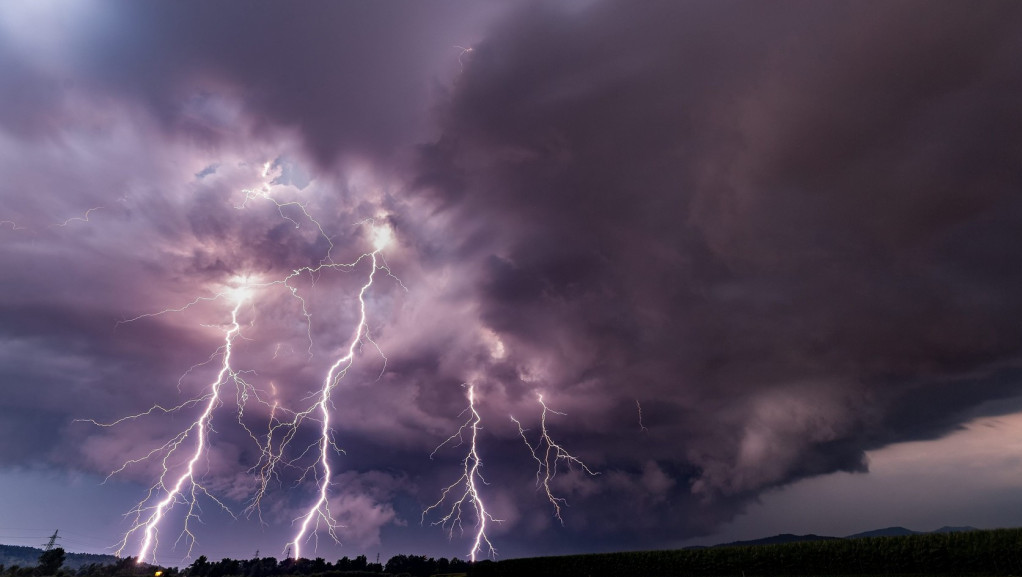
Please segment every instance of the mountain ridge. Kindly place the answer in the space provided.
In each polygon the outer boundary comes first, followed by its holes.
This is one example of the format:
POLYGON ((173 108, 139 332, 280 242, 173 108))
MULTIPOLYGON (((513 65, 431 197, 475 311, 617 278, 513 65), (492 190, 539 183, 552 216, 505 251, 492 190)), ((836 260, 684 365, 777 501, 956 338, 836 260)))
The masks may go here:
POLYGON ((969 526, 944 526, 932 531, 917 531, 899 526, 890 527, 857 533, 843 537, 829 536, 824 536, 813 534, 798 535, 786 533, 755 539, 730 542, 713 545, 712 547, 734 547, 766 545, 788 543, 827 540, 854 539, 862 538, 936 534, 975 531, 980 529, 969 526))

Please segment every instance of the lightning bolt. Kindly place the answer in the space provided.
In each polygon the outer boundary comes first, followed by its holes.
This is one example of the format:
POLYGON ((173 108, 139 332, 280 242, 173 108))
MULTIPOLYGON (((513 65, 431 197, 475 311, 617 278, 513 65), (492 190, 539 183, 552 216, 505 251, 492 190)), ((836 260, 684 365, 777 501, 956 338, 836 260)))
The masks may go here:
MULTIPOLYGON (((188 540, 188 557, 196 540, 189 523, 199 519, 199 498, 204 495, 236 518, 229 508, 202 485, 197 465, 208 451, 214 413, 223 403, 223 385, 234 382, 238 423, 259 449, 257 462, 248 471, 256 478, 256 487, 245 511, 262 519, 260 505, 272 482, 279 480, 280 468, 292 468, 300 473, 299 483, 310 475, 317 481, 317 499, 297 520, 298 531, 288 545, 294 547, 296 558, 300 556, 302 544, 317 535, 322 524, 334 541, 338 540, 336 529, 340 527, 331 514, 328 499, 332 470, 330 460, 331 451, 343 452, 332 439, 331 416, 331 395, 354 363, 355 355, 368 343, 375 347, 386 364, 386 358, 370 336, 366 297, 379 272, 383 271, 403 289, 408 290, 392 273, 381 252, 394 240, 390 226, 378 226, 372 218, 355 224, 370 226, 373 250, 362 254, 351 263, 334 263, 331 256, 334 246, 321 225, 308 211, 306 205, 298 202, 282 202, 272 197, 270 183, 265 183, 260 189, 243 191, 246 198, 238 208, 244 208, 249 201, 260 199, 274 203, 281 217, 299 227, 300 223, 286 214, 285 210, 297 209, 313 225, 330 247, 318 265, 298 268, 281 278, 264 282, 252 282, 247 278, 233 281, 237 286, 210 296, 197 297, 183 306, 140 315, 117 323, 129 323, 145 318, 185 311, 198 304, 234 297, 230 326, 224 332, 224 342, 209 359, 188 369, 181 379, 198 367, 220 358, 220 370, 203 395, 169 408, 157 404, 146 411, 107 423, 81 419, 106 428, 151 415, 174 413, 199 406, 204 410, 189 426, 166 443, 142 456, 128 460, 110 474, 114 475, 137 463, 159 458, 162 470, 157 481, 138 505, 128 513, 134 517, 116 552, 119 556, 135 535, 142 535, 136 562, 151 558, 155 562, 160 524, 175 505, 184 504, 186 509, 182 538, 188 540), (358 293, 359 319, 350 339, 330 366, 319 389, 306 400, 315 401, 301 410, 288 409, 280 405, 275 384, 271 383, 271 398, 267 399, 243 378, 243 372, 232 368, 232 347, 243 329, 238 319, 240 310, 255 288, 284 287, 297 302, 307 327, 310 359, 312 355, 312 318, 305 300, 294 283, 300 278, 309 277, 313 283, 327 270, 352 271, 367 262, 368 274, 358 293), (245 407, 251 399, 267 407, 269 415, 265 434, 256 434, 244 421, 245 407), (289 458, 290 445, 307 421, 319 424, 317 440, 289 458), (190 450, 188 461, 178 473, 174 462, 175 456, 190 450), (304 456, 316 454, 316 461, 310 465, 303 464, 304 456)), ((266 179, 271 163, 265 163, 262 175, 266 179)), ((88 213, 77 220, 87 220, 88 213)))
POLYGON ((89 208, 82 216, 78 216, 70 218, 60 223, 52 225, 58 227, 64 227, 68 226, 72 222, 76 221, 85 222, 89 222, 89 214, 95 211, 101 210, 105 207, 99 206, 91 208, 89 208))
POLYGON ((128 513, 135 515, 131 526, 122 539, 115 553, 119 557, 134 534, 142 532, 142 542, 137 555, 137 562, 141 563, 150 556, 155 563, 155 550, 158 544, 158 528, 165 515, 174 505, 182 504, 187 507, 182 535, 188 538, 190 555, 196 539, 190 528, 190 522, 198 519, 198 497, 205 495, 230 514, 230 510, 225 504, 210 493, 198 480, 196 466, 208 447, 208 438, 212 428, 212 417, 215 409, 222 403, 221 394, 222 386, 230 380, 240 381, 239 374, 231 368, 231 359, 234 342, 242 329, 238 321, 239 311, 246 300, 247 292, 237 291, 229 327, 224 333, 224 343, 221 348, 222 358, 220 369, 204 396, 188 401, 170 409, 157 405, 145 412, 108 423, 91 422, 99 426, 110 427, 125 421, 158 412, 168 413, 205 402, 204 408, 201 414, 190 426, 166 443, 141 458, 129 460, 119 469, 112 472, 110 477, 128 466, 162 453, 161 465, 162 473, 156 483, 150 488, 147 497, 128 513), (173 482, 168 483, 168 478, 171 474, 171 458, 180 451, 186 451, 185 446, 190 437, 194 437, 191 454, 183 470, 173 482), (153 497, 163 494, 162 498, 152 505, 147 504, 153 497))
MULTIPOLYGON (((272 196, 272 181, 265 181, 259 189, 246 189, 242 191, 245 195, 244 199, 241 204, 235 207, 240 210, 245 208, 250 200, 260 198, 271 202, 277 207, 278 213, 283 219, 292 223, 296 228, 300 228, 300 223, 286 214, 283 209, 290 207, 296 208, 316 227, 321 237, 328 243, 329 247, 324 258, 319 264, 330 262, 331 254, 334 247, 332 240, 325 232, 321 224, 309 213, 306 205, 297 201, 291 201, 283 202, 279 201, 272 196)), ((274 165, 271 160, 263 164, 261 176, 265 179, 271 176, 271 169, 274 165)))
POLYGON ((388 234, 379 235, 374 231, 374 251, 368 254, 371 264, 370 272, 358 295, 360 315, 358 323, 344 355, 338 358, 330 367, 323 382, 317 403, 307 411, 298 415, 298 420, 303 419, 314 411, 319 411, 321 424, 321 436, 318 442, 319 460, 316 473, 318 478, 319 487, 317 500, 300 519, 299 529, 290 543, 294 548, 296 558, 300 558, 302 540, 311 529, 314 535, 322 522, 326 526, 328 532, 335 541, 339 541, 335 531, 338 526, 329 509, 328 494, 332 472, 329 461, 329 449, 341 450, 331 441, 330 416, 329 404, 332 392, 351 367, 355 356, 356 347, 366 341, 372 342, 367 329, 367 318, 365 296, 373 283, 376 272, 385 266, 378 263, 379 252, 389 244, 390 238, 388 234))
POLYGON ((421 523, 424 523, 427 515, 434 509, 439 509, 451 497, 450 506, 439 520, 432 523, 448 530, 448 534, 452 539, 455 526, 463 531, 462 518, 462 509, 467 501, 472 507, 476 521, 474 540, 469 555, 472 562, 476 561, 478 554, 486 552, 495 557, 496 551, 486 534, 487 521, 502 522, 487 511, 479 493, 477 483, 486 484, 481 472, 482 462, 479 456, 477 441, 482 419, 475 406, 475 392, 474 385, 467 385, 468 406, 461 414, 469 413, 468 418, 457 431, 437 447, 430 456, 430 459, 444 446, 457 440, 456 446, 463 444, 466 429, 470 432, 469 449, 462 463, 462 474, 458 479, 443 490, 438 501, 423 511, 421 523), (461 492, 459 497, 453 498, 460 487, 461 492))
POLYGON ((548 431, 546 422, 547 414, 552 413, 563 416, 567 414, 549 408, 544 402, 542 394, 537 394, 538 403, 542 406, 540 437, 535 446, 530 443, 521 424, 514 416, 510 416, 511 420, 517 425, 522 439, 537 463, 536 484, 537 488, 542 487, 547 498, 554 508, 554 514, 563 526, 564 522, 561 513, 561 506, 566 504, 566 500, 555 496, 550 486, 558 471, 558 464, 563 461, 570 469, 573 465, 579 467, 586 473, 595 477, 599 472, 594 472, 582 461, 569 453, 552 439, 548 431))
POLYGON ((458 60, 459 64, 462 71, 464 70, 464 64, 463 59, 466 54, 471 54, 475 51, 473 47, 467 47, 456 45, 453 47, 459 50, 458 60))
POLYGON ((648 428, 644 425, 643 420, 642 408, 640 403, 638 399, 634 402, 636 403, 638 414, 638 420, 641 432, 648 432, 648 428))
POLYGON ((0 226, 6 225, 10 225, 11 230, 13 231, 22 230, 26 229, 23 227, 19 227, 15 221, 9 220, 0 220, 0 226))

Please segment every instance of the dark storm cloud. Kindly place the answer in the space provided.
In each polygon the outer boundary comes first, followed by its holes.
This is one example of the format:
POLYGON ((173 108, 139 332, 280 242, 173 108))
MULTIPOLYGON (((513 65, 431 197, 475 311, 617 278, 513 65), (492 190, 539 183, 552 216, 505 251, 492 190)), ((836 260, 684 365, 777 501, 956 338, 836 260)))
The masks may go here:
MULTIPOLYGON (((418 185, 467 227, 465 249, 482 267, 477 287, 483 321, 510 345, 511 362, 526 367, 549 361, 541 383, 572 396, 579 412, 594 399, 647 402, 647 425, 660 444, 629 453, 610 441, 607 465, 637 468, 643 459, 658 459, 686 469, 672 491, 677 500, 690 491, 727 509, 769 486, 837 470, 864 471, 864 451, 898 440, 938 436, 960 424, 977 404, 1020 394, 1020 291, 1022 115, 1014 97, 1022 91, 1022 11, 1016 3, 756 3, 600 3, 579 13, 541 4, 523 10, 474 48, 443 112, 442 137, 423 149, 418 185), (680 410, 656 412, 666 402, 680 410)), ((679 517, 678 534, 702 528, 679 517)))
MULTIPOLYGON (((0 244, 0 371, 5 464, 44 463, 104 474, 179 433, 190 412, 99 429, 71 418, 109 420, 203 394, 214 377, 232 299, 207 300, 233 283, 277 283, 298 267, 353 260, 373 242, 366 218, 388 223, 397 235, 386 260, 403 284, 381 272, 368 298, 372 339, 335 392, 332 422, 340 446, 334 498, 363 546, 388 537, 464 552, 419 516, 461 472, 464 444, 430 453, 466 419, 466 382, 477 386, 487 502, 504 523, 491 526, 502 556, 663 546, 719 527, 769 488, 834 471, 865 471, 865 451, 902 440, 940 437, 974 416, 1015 410, 1021 393, 1022 199, 1022 113, 1014 100, 1022 90, 1022 9, 1015 4, 884 3, 588 2, 505 6, 407 3, 122 3, 20 21, 22 9, 0 7, 0 74, 0 166, 3 170, 0 244), (540 432, 539 392, 550 405, 549 433, 601 475, 561 468, 552 489, 567 500, 563 530, 535 481, 535 463, 509 414, 520 420, 533 447, 540 432), (432 120, 438 129, 410 174, 401 156, 427 136, 432 120), (485 33, 480 24, 505 11, 513 13, 485 33), (99 205, 89 221, 61 223, 99 205)), ((257 391, 293 409, 307 407, 329 364, 348 343, 364 267, 297 276, 291 286, 261 285, 240 312, 242 334, 232 360, 257 391)), ((206 481, 227 500, 244 501, 258 449, 229 410, 222 410, 206 481)), ((265 513, 276 531, 285 531, 313 491, 290 484, 301 472, 286 470, 265 513)), ((119 477, 131 484, 152 482, 156 464, 148 462, 119 477)), ((271 408, 252 403, 243 419, 263 428, 271 408)), ((309 447, 319 429, 298 430, 296 446, 309 447)))
POLYGON ((423 122, 431 88, 456 61, 456 44, 471 42, 470 30, 481 22, 486 11, 477 7, 467 11, 456 1, 431 5, 414 2, 308 2, 298 9, 285 3, 247 2, 118 3, 96 7, 96 24, 74 35, 79 47, 74 74, 86 85, 119 92, 148 104, 168 129, 190 135, 200 141, 218 141, 240 113, 221 99, 225 93, 238 97, 244 109, 262 129, 292 128, 300 132, 306 145, 323 165, 329 165, 339 152, 363 156, 392 155, 411 135, 426 128, 423 122))
POLYGON ((47 122, 46 110, 55 106, 55 101, 59 92, 58 83, 52 79, 43 78, 21 59, 16 54, 4 39, 0 39, 0 72, 6 80, 0 88, 0 125, 7 131, 20 135, 30 136, 45 131, 47 122))

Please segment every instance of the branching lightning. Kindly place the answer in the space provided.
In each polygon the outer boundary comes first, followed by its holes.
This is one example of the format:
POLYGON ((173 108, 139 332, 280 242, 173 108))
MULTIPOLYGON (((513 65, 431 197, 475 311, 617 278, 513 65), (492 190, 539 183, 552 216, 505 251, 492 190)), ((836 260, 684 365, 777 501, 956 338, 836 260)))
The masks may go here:
POLYGON ((300 519, 299 528, 292 542, 296 558, 300 558, 300 549, 304 538, 312 526, 313 534, 323 522, 332 538, 337 539, 335 531, 337 524, 329 510, 328 493, 332 471, 329 462, 329 452, 331 448, 339 450, 331 441, 330 416, 329 406, 332 391, 346 374, 352 364, 357 346, 366 341, 372 342, 367 329, 367 321, 365 295, 373 283, 376 272, 381 267, 378 262, 378 253, 390 243, 390 236, 374 234, 374 252, 368 253, 372 266, 367 281, 360 289, 358 296, 360 311, 359 321, 345 353, 332 364, 324 379, 318 401, 314 406, 296 417, 296 424, 314 411, 319 411, 321 422, 321 436, 319 440, 319 461, 316 472, 319 486, 318 499, 300 519))
POLYGON ((473 47, 467 47, 456 45, 453 47, 459 50, 458 60, 459 64, 462 71, 464 70, 464 64, 463 59, 466 54, 471 54, 475 51, 473 47))
POLYGON ((474 542, 468 556, 474 562, 479 554, 485 552, 492 556, 496 556, 496 551, 486 534, 487 521, 502 522, 488 512, 480 495, 477 483, 486 484, 481 472, 482 462, 478 453, 478 434, 481 427, 481 417, 476 408, 474 385, 467 385, 467 394, 469 405, 462 414, 468 413, 468 417, 458 430, 433 451, 431 458, 445 445, 456 442, 455 446, 463 445, 466 429, 470 432, 468 445, 469 449, 462 463, 462 474, 458 479, 443 490, 438 501, 422 512, 422 523, 433 509, 440 509, 450 496, 450 504, 443 516, 431 524, 440 526, 448 530, 448 534, 452 537, 455 527, 463 532, 462 509, 466 502, 472 507, 476 521, 474 542), (455 497, 460 489, 460 496, 455 497))
POLYGON ((144 527, 144 538, 138 554, 140 560, 147 558, 158 542, 158 526, 168 508, 183 498, 188 506, 183 532, 189 537, 189 556, 195 538, 188 525, 189 521, 197 517, 196 505, 198 493, 206 494, 226 510, 230 510, 201 486, 195 477, 195 467, 207 447, 207 436, 210 429, 213 410, 220 404, 220 390, 227 377, 238 378, 230 363, 233 343, 241 328, 236 317, 245 299, 240 295, 233 310, 230 329, 225 332, 225 343, 223 349, 223 363, 215 381, 211 384, 207 403, 204 410, 196 422, 173 442, 163 459, 163 474, 154 489, 166 492, 166 496, 153 507, 148 509, 141 505, 136 510, 136 521, 122 542, 122 549, 131 533, 144 527), (196 437, 193 453, 185 468, 185 472, 180 475, 172 487, 168 488, 164 483, 165 475, 169 473, 167 460, 193 430, 196 437), (184 497, 185 484, 190 486, 188 497, 184 497))
MULTIPOLYGON (((327 247, 317 264, 300 267, 269 279, 237 275, 207 295, 195 297, 182 306, 146 313, 118 322, 124 324, 220 302, 231 302, 230 322, 213 326, 222 332, 222 342, 208 358, 185 371, 177 385, 195 369, 217 363, 219 368, 200 394, 173 406, 156 404, 145 411, 104 423, 86 419, 99 427, 111 427, 144 418, 172 414, 200 412, 168 441, 140 456, 126 460, 110 476, 124 472, 128 467, 151 461, 157 463, 158 477, 138 504, 126 514, 132 520, 115 553, 119 555, 138 541, 137 562, 155 561, 161 529, 174 507, 183 508, 183 528, 178 538, 189 543, 186 556, 190 557, 197 538, 192 528, 201 516, 200 500, 203 496, 237 519, 227 502, 203 484, 210 467, 202 468, 210 453, 218 409, 229 401, 233 385, 236 422, 256 446, 255 464, 247 469, 254 483, 246 498, 243 514, 262 518, 261 504, 272 486, 281 482, 284 469, 301 481, 314 480, 316 489, 312 502, 292 521, 295 533, 285 547, 298 559, 307 543, 316 543, 322 532, 339 542, 339 525, 329 505, 336 455, 344 452, 333 437, 333 396, 367 345, 376 349, 386 368, 387 359, 371 336, 367 298, 381 272, 407 290, 392 273, 382 253, 393 241, 393 230, 370 219, 355 224, 369 227, 372 249, 343 264, 333 261, 334 243, 304 203, 274 198, 271 176, 272 162, 262 166, 263 186, 243 192, 245 197, 235 208, 246 209, 251 202, 272 202, 281 218, 299 228, 310 224, 327 247), (357 294, 357 321, 350 334, 323 365, 326 371, 317 388, 293 407, 285 407, 278 395, 277 384, 269 382, 269 392, 246 381, 255 372, 236 369, 235 346, 251 326, 238 320, 247 305, 257 300, 263 291, 277 290, 292 298, 306 330, 309 360, 313 355, 313 317, 302 286, 313 285, 328 271, 352 272, 365 270, 357 294), (245 417, 251 402, 264 406, 268 417, 245 417), (315 427, 315 439, 295 448, 301 433, 315 427)), ((480 491, 485 481, 478 447, 482 418, 478 410, 475 385, 465 385, 468 407, 461 413, 467 417, 455 433, 434 449, 431 458, 446 445, 467 445, 459 478, 443 489, 439 499, 422 512, 422 524, 432 512, 438 519, 430 524, 444 528, 450 537, 473 521, 473 538, 469 556, 473 562, 481 556, 497 556, 487 532, 490 522, 500 523, 487 509, 480 491)), ((559 521, 566 500, 555 495, 551 486, 560 466, 578 467, 591 476, 599 475, 551 439, 547 426, 547 413, 565 415, 546 406, 542 395, 536 396, 542 408, 539 441, 532 445, 520 421, 511 417, 537 465, 536 487, 542 487, 559 521)), ((91 212, 103 208, 98 206, 55 227, 79 220, 87 223, 91 212)), ((281 350, 282 342, 273 348, 273 359, 281 350)), ((636 402, 642 427, 641 406, 636 402)))
POLYGON ((638 399, 635 400, 638 413, 638 419, 640 430, 643 432, 648 432, 648 428, 644 425, 643 421, 643 417, 642 408, 640 403, 638 399))
MULTIPOLYGON (((255 488, 245 511, 262 519, 260 505, 271 484, 278 480, 281 467, 298 470, 299 481, 311 476, 317 483, 316 501, 294 522, 298 525, 295 537, 287 544, 299 558, 302 545, 317 535, 321 527, 336 541, 338 524, 329 510, 329 492, 333 473, 330 462, 331 452, 342 452, 332 438, 331 417, 331 395, 352 366, 357 352, 369 342, 387 360, 370 336, 366 297, 379 271, 383 271, 404 289, 404 285, 391 272, 381 253, 393 240, 392 230, 369 219, 356 224, 370 226, 373 251, 361 254, 351 263, 334 263, 331 255, 334 245, 320 224, 300 202, 280 202, 272 197, 270 185, 266 183, 258 191, 246 190, 240 210, 250 201, 258 199, 273 202, 282 218, 300 228, 302 217, 312 224, 330 248, 317 265, 298 268, 281 278, 262 282, 236 277, 229 288, 208 296, 199 296, 183 306, 139 315, 117 324, 130 323, 145 318, 185 311, 199 304, 233 299, 231 322, 223 332, 223 344, 207 360, 188 369, 184 374, 219 358, 220 370, 202 395, 169 408, 158 404, 143 412, 105 423, 84 419, 98 426, 110 427, 152 415, 175 413, 202 406, 202 413, 171 440, 139 457, 128 460, 110 474, 114 475, 135 464, 155 459, 160 463, 160 474, 143 499, 127 514, 134 519, 115 552, 120 555, 138 535, 141 539, 136 561, 155 560, 160 524, 176 505, 185 506, 183 531, 180 536, 188 541, 188 557, 197 538, 189 526, 200 517, 199 497, 205 496, 236 518, 227 505, 203 486, 199 462, 208 456, 215 412, 224 402, 224 384, 233 383, 236 392, 237 422, 258 448, 258 461, 248 470, 255 478, 255 488), (297 302, 306 325, 309 342, 308 356, 312 356, 312 317, 295 281, 307 276, 314 282, 324 272, 331 270, 354 271, 359 265, 369 269, 358 293, 358 321, 350 339, 330 366, 318 390, 306 399, 312 403, 298 411, 281 406, 274 383, 270 383, 272 393, 268 395, 244 380, 244 373, 232 367, 232 349, 242 330, 239 314, 244 304, 253 299, 253 290, 282 286, 297 302), (265 406, 270 413, 265 432, 256 434, 244 420, 245 407, 252 400, 265 406), (307 420, 317 424, 319 433, 312 444, 296 450, 288 449, 307 420), (291 219, 284 209, 297 209, 302 213, 291 219), (314 454, 317 458, 311 465, 303 458, 314 454), (186 454, 188 460, 182 466, 177 456, 186 454)), ((89 213, 97 207, 60 225, 65 226, 73 220, 88 220, 89 213)), ((268 177, 271 162, 263 166, 262 178, 268 177)))
POLYGON ((112 427, 128 420, 133 420, 156 413, 170 413, 201 404, 205 407, 199 417, 171 440, 140 458, 128 460, 106 478, 122 471, 130 465, 161 455, 160 464, 162 471, 155 484, 151 486, 145 499, 129 512, 134 518, 130 528, 123 537, 116 551, 118 557, 123 552, 132 536, 139 532, 143 533, 137 557, 139 563, 150 557, 158 544, 159 525, 169 510, 179 503, 186 506, 182 536, 189 540, 188 556, 196 539, 189 525, 199 517, 198 496, 205 495, 229 513, 229 508, 212 494, 201 484, 196 467, 208 448, 214 410, 222 404, 221 391, 224 384, 232 380, 239 382, 240 376, 231 366, 232 348, 241 328, 238 315, 247 294, 238 290, 231 314, 231 321, 224 333, 224 342, 219 352, 222 356, 220 370, 202 397, 186 401, 170 409, 157 405, 144 412, 119 419, 110 423, 102 423, 89 419, 94 424, 104 427, 112 427), (190 455, 182 471, 175 479, 171 473, 173 457, 181 451, 188 451, 185 443, 194 438, 190 455), (151 498, 163 495, 155 504, 150 504, 151 498))
POLYGON ((559 462, 565 462, 569 468, 577 466, 593 477, 600 473, 592 471, 583 461, 569 453, 552 439, 548 431, 546 422, 547 414, 552 413, 559 415, 566 414, 549 408, 544 402, 542 394, 537 394, 538 403, 542 406, 540 438, 535 445, 531 444, 526 435, 526 431, 514 416, 510 416, 511 420, 517 425, 521 436, 537 464, 536 483, 537 488, 542 487, 547 498, 554 508, 555 517, 563 524, 564 522, 561 513, 561 506, 567 504, 565 499, 554 495, 550 485, 553 480, 557 475, 559 462))

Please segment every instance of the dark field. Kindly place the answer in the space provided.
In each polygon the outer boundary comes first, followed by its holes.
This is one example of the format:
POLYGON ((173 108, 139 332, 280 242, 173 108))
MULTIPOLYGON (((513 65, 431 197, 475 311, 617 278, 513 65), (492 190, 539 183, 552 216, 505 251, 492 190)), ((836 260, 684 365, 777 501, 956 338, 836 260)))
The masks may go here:
MULTIPOLYGON (((384 564, 368 563, 363 555, 352 561, 346 557, 335 564, 319 559, 290 559, 280 562, 273 558, 211 562, 203 556, 184 569, 136 565, 133 558, 118 559, 113 563, 94 563, 76 568, 65 565, 55 575, 61 577, 150 577, 162 568, 164 577, 574 577, 761 577, 832 576, 946 577, 959 576, 992 577, 1022 575, 1022 528, 886 537, 849 538, 768 545, 722 546, 698 549, 630 552, 511 559, 470 564, 459 560, 439 560, 418 556, 397 555, 384 564)), ((0 575, 7 577, 47 577, 33 562, 36 553, 19 565, 0 565, 0 575)), ((6 546, 14 555, 14 549, 39 550, 6 546)))
POLYGON ((986 531, 804 542, 776 545, 721 547, 693 550, 653 551, 517 559, 477 563, 470 568, 469 577, 523 577, 534 576, 567 577, 768 576, 845 576, 868 575, 904 576, 997 576, 1022 575, 1022 529, 1001 529, 986 531))

